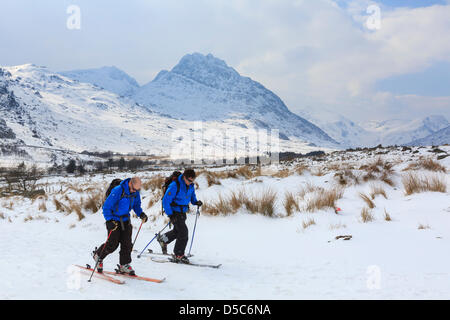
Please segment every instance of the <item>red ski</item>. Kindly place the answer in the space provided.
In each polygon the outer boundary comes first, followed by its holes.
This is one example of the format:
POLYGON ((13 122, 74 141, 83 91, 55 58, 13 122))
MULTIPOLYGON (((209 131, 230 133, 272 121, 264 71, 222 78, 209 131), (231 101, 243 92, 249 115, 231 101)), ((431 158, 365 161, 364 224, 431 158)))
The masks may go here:
POLYGON ((142 280, 150 282, 160 283, 164 281, 165 279, 166 278, 161 279, 157 279, 146 277, 136 275, 132 275, 121 273, 116 270, 115 272, 107 271, 103 271, 103 273, 110 275, 114 275, 123 276, 129 278, 137 279, 138 280, 142 280))
MULTIPOLYGON (((105 280, 118 284, 124 284, 125 282, 110 276, 106 275, 106 274, 95 271, 93 275, 94 276, 97 278, 105 280)), ((88 265, 85 267, 78 265, 74 265, 77 267, 85 271, 93 272, 92 271, 94 270, 88 265)))

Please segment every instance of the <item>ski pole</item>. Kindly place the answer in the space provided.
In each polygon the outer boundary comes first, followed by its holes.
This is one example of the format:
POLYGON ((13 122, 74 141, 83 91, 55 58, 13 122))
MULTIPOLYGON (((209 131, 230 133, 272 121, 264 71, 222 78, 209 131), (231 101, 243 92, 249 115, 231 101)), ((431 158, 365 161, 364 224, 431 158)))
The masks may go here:
POLYGON ((141 221, 141 223, 135 238, 131 248, 132 250, 134 246, 140 231, 142 226, 144 222, 145 221, 141 221))
POLYGON ((142 254, 145 250, 151 243, 154 239, 158 237, 161 232, 168 226, 169 226, 170 222, 166 225, 166 226, 157 233, 155 235, 151 240, 145 247, 141 252, 138 256, 137 254, 137 258, 140 258, 142 254))
MULTIPOLYGON (((111 230, 108 235, 106 242, 104 244, 99 256, 97 257, 100 257, 103 252, 112 233, 116 228, 115 228, 111 230)), ((89 282, 91 282, 92 277, 98 265, 100 259, 98 258, 92 272, 90 277, 88 281, 89 282)))
POLYGON ((197 206, 197 210, 196 215, 194 226, 193 233, 192 237, 189 251, 188 256, 189 257, 190 255, 193 242, 196 228, 197 220, 198 217, 200 213, 199 210, 199 206, 197 206))

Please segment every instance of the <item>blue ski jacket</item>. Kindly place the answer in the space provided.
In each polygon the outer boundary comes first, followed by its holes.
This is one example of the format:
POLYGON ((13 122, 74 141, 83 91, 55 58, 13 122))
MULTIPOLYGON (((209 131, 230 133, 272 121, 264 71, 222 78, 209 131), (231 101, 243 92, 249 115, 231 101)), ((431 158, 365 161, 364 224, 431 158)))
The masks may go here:
POLYGON ((177 195, 177 185, 176 180, 172 182, 167 189, 162 201, 164 210, 167 215, 170 216, 175 212, 186 212, 189 207, 189 202, 191 202, 194 206, 197 201, 195 191, 195 187, 193 183, 187 186, 183 179, 183 175, 178 176, 178 181, 180 185, 180 188, 177 195))
POLYGON ((103 205, 103 214, 106 221, 112 220, 119 221, 121 217, 123 221, 129 220, 130 216, 130 211, 133 209, 136 215, 140 216, 143 211, 141 207, 141 203, 140 192, 138 191, 130 194, 129 185, 130 178, 129 178, 122 181, 119 185, 112 189, 110 194, 105 201, 103 205))

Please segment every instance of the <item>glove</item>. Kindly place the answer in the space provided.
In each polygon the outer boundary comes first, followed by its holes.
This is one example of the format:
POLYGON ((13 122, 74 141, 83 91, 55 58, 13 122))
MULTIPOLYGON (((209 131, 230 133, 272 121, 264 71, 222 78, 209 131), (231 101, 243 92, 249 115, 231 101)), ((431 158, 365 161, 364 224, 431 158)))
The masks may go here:
POLYGON ((198 201, 193 205, 196 205, 200 207, 200 205, 201 207, 203 203, 201 202, 203 201, 198 200, 200 201, 198 201))
POLYGON ((139 217, 140 217, 140 219, 144 222, 142 223, 146 223, 148 219, 147 215, 143 212, 142 212, 139 217))

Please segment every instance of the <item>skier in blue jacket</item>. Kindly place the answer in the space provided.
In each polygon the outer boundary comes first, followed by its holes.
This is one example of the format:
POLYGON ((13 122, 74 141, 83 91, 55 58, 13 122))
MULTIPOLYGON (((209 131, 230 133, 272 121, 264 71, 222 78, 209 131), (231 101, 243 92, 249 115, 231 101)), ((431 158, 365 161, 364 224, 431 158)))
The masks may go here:
POLYGON ((106 242, 94 250, 93 255, 95 261, 98 262, 98 271, 101 272, 103 268, 103 260, 106 256, 115 251, 120 243, 119 272, 130 274, 134 274, 134 271, 130 265, 131 261, 132 241, 132 227, 130 219, 130 211, 132 210, 142 219, 144 223, 148 220, 141 207, 140 189, 142 184, 140 178, 134 177, 123 180, 119 185, 112 189, 103 206, 103 214, 106 221, 106 225, 108 234, 108 238, 106 242))
POLYGON ((201 206, 202 202, 197 200, 195 190, 194 181, 196 177, 195 171, 192 169, 186 169, 183 174, 178 177, 177 181, 173 181, 169 186, 162 200, 164 210, 173 225, 173 229, 157 238, 162 248, 163 253, 167 253, 167 245, 176 239, 176 242, 174 248, 174 257, 176 262, 189 263, 188 259, 185 255, 185 250, 188 240, 188 229, 185 222, 186 220, 186 213, 189 208, 189 202, 194 205, 201 206))

